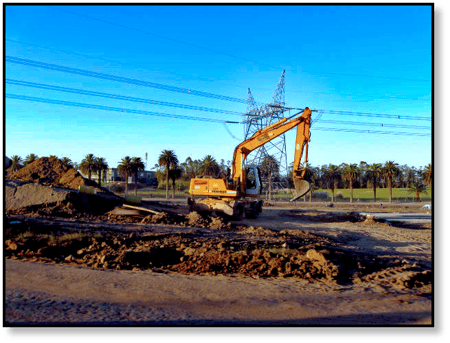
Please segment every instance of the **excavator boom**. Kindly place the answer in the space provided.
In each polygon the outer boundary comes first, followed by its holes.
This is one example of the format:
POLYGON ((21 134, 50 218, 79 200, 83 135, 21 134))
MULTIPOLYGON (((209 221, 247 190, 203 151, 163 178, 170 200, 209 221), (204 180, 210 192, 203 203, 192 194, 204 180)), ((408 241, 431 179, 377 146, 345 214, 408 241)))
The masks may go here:
POLYGON ((307 106, 300 117, 296 117, 288 121, 285 117, 279 121, 263 129, 257 131, 249 138, 238 145, 235 149, 233 158, 232 173, 234 182, 240 181, 241 191, 244 192, 245 183, 242 181, 245 180, 245 171, 243 167, 245 160, 250 153, 261 146, 290 130, 297 126, 293 172, 293 176, 296 193, 292 201, 296 200, 304 195, 309 191, 310 187, 309 183, 304 180, 305 174, 305 169, 300 167, 302 157, 304 151, 304 163, 307 163, 308 151, 308 143, 310 139, 311 111, 307 106))
POLYGON ((305 151, 303 163, 307 162, 308 143, 310 139, 311 112, 310 108, 305 108, 300 116, 295 115, 289 119, 285 118, 263 129, 259 130, 236 147, 234 151, 232 166, 232 178, 192 178, 190 184, 190 193, 193 197, 188 199, 188 203, 191 210, 208 211, 218 211, 234 217, 240 217, 245 214, 249 218, 255 218, 262 209, 263 201, 257 199, 263 189, 258 166, 245 165, 245 160, 250 153, 261 146, 292 129, 297 127, 293 173, 294 182, 296 193, 292 201, 297 199, 306 194, 310 188, 310 184, 305 179, 306 169, 301 167, 301 160, 305 151), (194 196, 203 197, 198 201, 194 200, 194 196))

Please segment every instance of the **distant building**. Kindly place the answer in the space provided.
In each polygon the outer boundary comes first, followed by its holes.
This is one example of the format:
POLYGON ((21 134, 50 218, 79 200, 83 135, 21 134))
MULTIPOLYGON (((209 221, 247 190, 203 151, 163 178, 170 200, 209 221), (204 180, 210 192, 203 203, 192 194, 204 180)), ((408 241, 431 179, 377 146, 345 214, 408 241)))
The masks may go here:
MULTIPOLYGON (((138 183, 139 183, 151 186, 157 186, 158 182, 157 181, 156 175, 154 171, 138 171, 138 183)), ((102 182, 124 182, 125 178, 121 176, 118 172, 117 168, 106 168, 106 173, 102 172, 102 182)), ((91 180, 98 182, 98 173, 91 172, 91 180)), ((135 183, 135 176, 133 175, 128 177, 128 183, 135 183)), ((79 169, 80 174, 87 179, 87 174, 83 174, 79 169)))
MULTIPOLYGON (((147 171, 143 170, 145 171, 139 171, 138 174, 138 183, 149 185, 157 185, 157 180, 156 175, 154 171, 147 171)), ((116 181, 120 181, 124 182, 125 178, 120 175, 117 170, 117 168, 108 168, 106 172, 106 181, 109 182, 116 181)), ((134 183, 135 181, 135 176, 134 175, 130 176, 129 175, 128 182, 130 183, 134 183)))

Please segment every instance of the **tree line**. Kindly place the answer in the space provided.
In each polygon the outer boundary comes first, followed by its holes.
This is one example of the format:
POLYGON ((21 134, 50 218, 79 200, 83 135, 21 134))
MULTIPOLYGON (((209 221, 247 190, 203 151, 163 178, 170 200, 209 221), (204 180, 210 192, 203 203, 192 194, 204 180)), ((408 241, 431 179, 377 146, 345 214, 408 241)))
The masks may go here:
MULTIPOLYGON (((335 201, 335 190, 339 188, 350 188, 350 202, 353 202, 353 188, 372 188, 374 201, 376 202, 376 188, 389 188, 389 202, 392 202, 392 188, 408 188, 419 200, 419 194, 426 192, 427 187, 432 187, 432 179, 433 173, 431 164, 418 169, 407 165, 400 165, 392 161, 369 164, 362 161, 358 164, 350 164, 344 163, 337 165, 332 164, 317 166, 305 165, 306 173, 306 178, 311 184, 311 192, 318 189, 331 189, 332 201, 335 201)), ((169 198, 169 185, 172 185, 172 197, 175 196, 176 180, 181 179, 186 181, 199 176, 205 176, 225 178, 230 176, 231 161, 218 161, 211 155, 207 155, 202 159, 193 159, 189 156, 184 162, 180 162, 174 150, 162 150, 154 167, 158 182, 165 183, 166 193, 166 198, 169 198)), ((78 164, 73 162, 67 157, 60 158, 61 162, 71 168, 79 170, 90 179, 93 173, 97 173, 99 181, 106 176, 106 171, 109 167, 105 158, 89 154, 78 164)), ((290 166, 288 175, 281 176, 279 162, 272 156, 266 156, 260 166, 261 175, 269 184, 273 181, 283 181, 293 188, 292 173, 293 165, 290 166)), ((137 188, 137 173, 145 169, 145 165, 140 157, 125 156, 119 163, 117 167, 118 173, 125 178, 125 192, 128 193, 128 177, 135 175, 135 195, 137 188)), ((11 166, 7 169, 13 172, 39 158, 34 154, 29 154, 23 161, 17 154, 11 158, 11 166)))

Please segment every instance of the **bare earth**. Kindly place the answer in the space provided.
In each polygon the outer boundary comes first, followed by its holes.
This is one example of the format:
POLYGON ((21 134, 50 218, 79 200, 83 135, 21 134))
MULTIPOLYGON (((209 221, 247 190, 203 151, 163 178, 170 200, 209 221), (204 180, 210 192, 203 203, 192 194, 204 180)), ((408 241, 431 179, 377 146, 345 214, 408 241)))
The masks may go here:
MULTIPOLYGON (((426 282, 416 287, 405 287, 405 280, 411 280, 411 268, 419 268, 424 275, 431 270, 432 229, 430 225, 397 227, 377 222, 351 222, 347 220, 334 220, 333 213, 348 213, 352 211, 380 211, 379 207, 362 205, 349 205, 326 208, 324 203, 299 203, 291 205, 264 207, 263 212, 257 220, 244 220, 241 224, 274 231, 293 230, 321 237, 344 252, 372 256, 384 261, 402 261, 392 266, 387 265, 364 275, 361 280, 344 283, 326 282, 320 279, 282 276, 260 277, 253 275, 192 272, 192 266, 186 263, 182 273, 169 268, 110 269, 69 261, 54 261, 25 258, 9 255, 5 262, 5 322, 7 326, 38 325, 215 325, 365 325, 432 325, 432 283, 426 282)), ((210 233, 227 242, 227 235, 245 233, 250 241, 256 239, 255 232, 242 228, 227 231, 203 229, 199 231, 192 227, 175 227, 171 225, 145 223, 115 224, 122 232, 136 232, 140 235, 169 233, 178 234, 184 230, 200 237, 210 233)), ((418 205, 389 207, 383 211, 420 212, 418 205)), ((188 213, 184 203, 168 203, 176 208, 178 213, 188 213)), ((80 220, 80 228, 104 226, 107 224, 91 223, 80 220)), ((67 225, 78 225, 72 219, 67 225)), ((51 219, 53 225, 58 219, 51 219)))

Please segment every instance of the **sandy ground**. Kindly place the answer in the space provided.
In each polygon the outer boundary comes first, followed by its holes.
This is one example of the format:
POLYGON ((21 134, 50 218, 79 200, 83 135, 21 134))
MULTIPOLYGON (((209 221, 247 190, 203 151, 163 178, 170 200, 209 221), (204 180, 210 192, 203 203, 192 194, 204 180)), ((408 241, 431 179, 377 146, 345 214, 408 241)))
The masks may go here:
MULTIPOLYGON (((258 279, 241 276, 207 276, 157 273, 153 271, 99 270, 76 266, 13 260, 7 259, 5 263, 5 326, 26 325, 155 325, 159 326, 170 325, 245 325, 297 325, 432 325, 432 312, 431 285, 415 290, 392 287, 376 281, 391 275, 379 275, 370 283, 346 285, 333 285, 288 278, 258 279)), ((243 220, 244 224, 276 230, 290 229, 307 231, 337 240, 348 250, 375 254, 379 256, 405 259, 431 268, 432 229, 403 228, 377 223, 363 225, 359 223, 320 221, 321 211, 344 211, 355 210, 354 206, 329 209, 301 203, 290 208, 283 206, 266 208, 257 220, 243 220)), ((366 207, 360 206, 360 210, 367 211, 366 207)))

